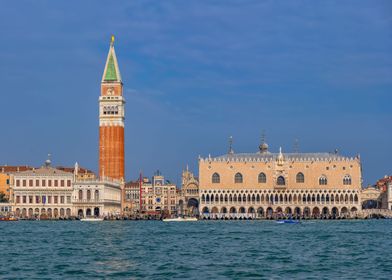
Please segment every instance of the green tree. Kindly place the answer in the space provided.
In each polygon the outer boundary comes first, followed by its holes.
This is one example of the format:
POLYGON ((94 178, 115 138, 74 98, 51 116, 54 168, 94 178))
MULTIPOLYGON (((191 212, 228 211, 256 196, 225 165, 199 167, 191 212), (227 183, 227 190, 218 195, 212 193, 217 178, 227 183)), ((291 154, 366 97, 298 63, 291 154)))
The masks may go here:
POLYGON ((8 202, 8 200, 6 198, 4 193, 2 192, 0 192, 0 202, 8 202))

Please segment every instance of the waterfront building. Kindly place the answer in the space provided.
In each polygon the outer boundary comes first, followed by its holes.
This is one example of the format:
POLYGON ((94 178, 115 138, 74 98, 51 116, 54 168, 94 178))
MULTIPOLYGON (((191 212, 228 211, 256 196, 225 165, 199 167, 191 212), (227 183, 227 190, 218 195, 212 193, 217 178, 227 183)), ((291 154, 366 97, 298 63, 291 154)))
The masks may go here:
POLYGON ((74 183, 72 203, 73 202, 74 215, 81 217, 87 217, 91 216, 104 217, 119 216, 121 213, 121 183, 110 178, 100 178, 98 179, 92 180, 86 179, 77 181, 74 183))
POLYGON ((383 192, 387 191, 387 188, 390 183, 392 183, 392 176, 385 175, 384 177, 380 179, 376 182, 375 186, 380 189, 381 192, 383 192))
POLYGON ((4 166, 0 166, 0 194, 6 202, 7 201, 9 200, 12 194, 11 184, 12 176, 13 173, 29 170, 33 169, 33 167, 27 166, 14 166, 2 165, 4 166))
POLYGON ((179 191, 175 184, 170 183, 158 170, 154 175, 150 181, 147 177, 143 178, 141 186, 140 185, 140 179, 134 182, 130 182, 125 185, 124 195, 125 193, 124 201, 125 201, 123 206, 124 214, 129 215, 135 214, 137 213, 149 215, 173 215, 177 213, 179 195, 179 191))
POLYGON ((11 216, 12 214, 12 205, 8 202, 0 202, 0 216, 11 216))
POLYGON ((392 176, 387 176, 387 175, 377 181, 373 186, 368 186, 362 190, 361 195, 362 209, 382 209, 386 210, 387 209, 391 210, 392 202, 392 190, 389 188, 392 184, 392 176))
POLYGON ((385 207, 389 210, 392 210, 392 182, 388 182, 387 187, 387 196, 386 194, 387 199, 386 203, 387 207, 385 207))
POLYGON ((147 214, 152 215, 160 215, 165 212, 171 215, 177 214, 181 215, 192 216, 198 215, 198 202, 199 198, 198 189, 198 180, 188 168, 182 172, 182 185, 180 189, 166 180, 158 170, 150 181, 147 177, 142 178, 142 184, 140 184, 140 180, 132 181, 125 184, 124 193, 123 211, 125 215, 147 214), (140 201, 140 192, 142 192, 142 201, 140 201))
POLYGON ((85 176, 86 172, 82 169, 80 170, 78 164, 76 162, 74 169, 74 175, 73 196, 72 200, 73 204, 74 214, 81 218, 82 217, 91 217, 89 216, 104 217, 119 216, 121 212, 121 181, 106 177, 96 178, 89 176, 85 176), (78 173, 82 170, 83 177, 78 173))
MULTIPOLYGON (((141 208, 140 207, 140 179, 136 181, 131 181, 126 183, 123 190, 123 204, 122 208, 124 215, 128 216, 131 215, 135 215, 140 212, 141 208)), ((148 179, 146 179, 146 184, 148 181, 148 179)))
POLYGON ((141 196, 142 200, 142 211, 148 213, 155 214, 164 213, 170 215, 176 214, 178 201, 178 191, 176 185, 172 183, 165 179, 163 175, 158 171, 153 176, 151 181, 145 180, 142 185, 142 192, 141 196))
POLYGON ((186 169, 182 173, 182 183, 181 188, 178 193, 179 193, 178 202, 178 211, 180 215, 191 216, 195 216, 199 214, 198 208, 199 204, 199 185, 198 178, 191 172, 189 170, 188 165, 186 169))
POLYGON ((67 172, 51 167, 51 161, 48 159, 42 167, 35 169, 14 173, 11 186, 13 193, 11 199, 12 204, 15 215, 19 217, 40 218, 64 218, 72 216, 72 197, 74 177, 72 173, 67 172))
POLYGON ((376 186, 367 186, 367 187, 361 190, 361 203, 362 209, 378 209, 385 208, 387 207, 386 202, 386 192, 384 192, 379 188, 376 186))
POLYGON ((281 150, 277 153, 270 153, 267 145, 263 140, 257 153, 235 153, 231 147, 226 155, 214 157, 199 158, 199 185, 200 209, 204 218, 263 218, 283 216, 320 217, 354 216, 362 206, 360 199, 362 178, 360 156, 346 157, 336 152, 332 153, 286 153, 281 150))
POLYGON ((125 112, 124 110, 125 100, 123 96, 123 84, 114 47, 114 38, 112 35, 112 40, 110 46, 101 83, 101 94, 99 98, 99 176, 111 178, 120 180, 124 180, 124 128, 125 112))

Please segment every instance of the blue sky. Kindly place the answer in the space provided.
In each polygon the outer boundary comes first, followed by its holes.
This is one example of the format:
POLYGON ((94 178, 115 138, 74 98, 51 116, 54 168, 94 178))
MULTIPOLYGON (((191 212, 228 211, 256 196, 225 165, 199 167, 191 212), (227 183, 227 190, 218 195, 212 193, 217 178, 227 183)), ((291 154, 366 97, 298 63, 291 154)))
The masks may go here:
POLYGON ((188 164, 197 173, 197 156, 220 155, 227 151, 227 137, 233 135, 235 152, 256 152, 264 129, 271 150, 293 151, 294 139, 298 138, 301 152, 333 151, 336 147, 344 155, 362 154, 364 184, 374 183, 376 179, 391 173, 392 69, 392 2, 386 1, 180 1, 10 1, 2 3, 0 11, 0 66, 2 135, 0 139, 0 164, 21 164, 40 165, 50 151, 55 165, 72 165, 77 161, 83 166, 97 171, 98 147, 98 99, 101 79, 111 34, 116 34, 116 51, 124 84, 126 103, 126 179, 135 179, 141 169, 148 177, 158 168, 175 183, 179 179, 181 170, 188 164))

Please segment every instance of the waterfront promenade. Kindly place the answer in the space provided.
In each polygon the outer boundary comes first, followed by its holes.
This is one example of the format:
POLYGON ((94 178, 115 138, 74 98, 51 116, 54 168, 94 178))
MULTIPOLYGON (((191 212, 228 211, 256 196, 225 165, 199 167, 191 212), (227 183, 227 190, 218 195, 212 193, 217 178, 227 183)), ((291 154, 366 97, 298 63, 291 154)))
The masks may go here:
MULTIPOLYGON (((384 209, 366 209, 357 211, 354 213, 342 213, 339 215, 311 215, 307 216, 301 215, 289 215, 282 213, 274 213, 269 216, 260 216, 255 213, 252 215, 239 213, 226 215, 218 214, 202 214, 197 217, 200 220, 268 220, 294 219, 303 220, 341 220, 348 219, 346 220, 355 219, 392 219, 392 210, 384 209)), ((126 220, 137 221, 160 220, 166 217, 170 217, 171 216, 159 215, 138 214, 136 215, 108 216, 103 218, 108 221, 119 221, 126 220)), ((28 218, 20 218, 21 221, 45 220, 56 221, 68 221, 79 220, 79 217, 71 217, 52 219, 41 219, 37 217, 32 217, 28 218)))

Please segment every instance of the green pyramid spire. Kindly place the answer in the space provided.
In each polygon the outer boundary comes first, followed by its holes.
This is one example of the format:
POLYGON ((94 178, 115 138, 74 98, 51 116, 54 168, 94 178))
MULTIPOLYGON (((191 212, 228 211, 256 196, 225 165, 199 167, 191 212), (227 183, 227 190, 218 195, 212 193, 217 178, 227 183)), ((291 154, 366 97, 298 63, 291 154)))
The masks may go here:
POLYGON ((122 82, 120 72, 114 47, 114 36, 112 36, 109 51, 106 62, 104 73, 102 78, 102 82, 122 82))
POLYGON ((116 81, 118 80, 117 75, 116 68, 114 63, 113 54, 110 54, 110 56, 108 62, 104 79, 104 81, 116 81))

